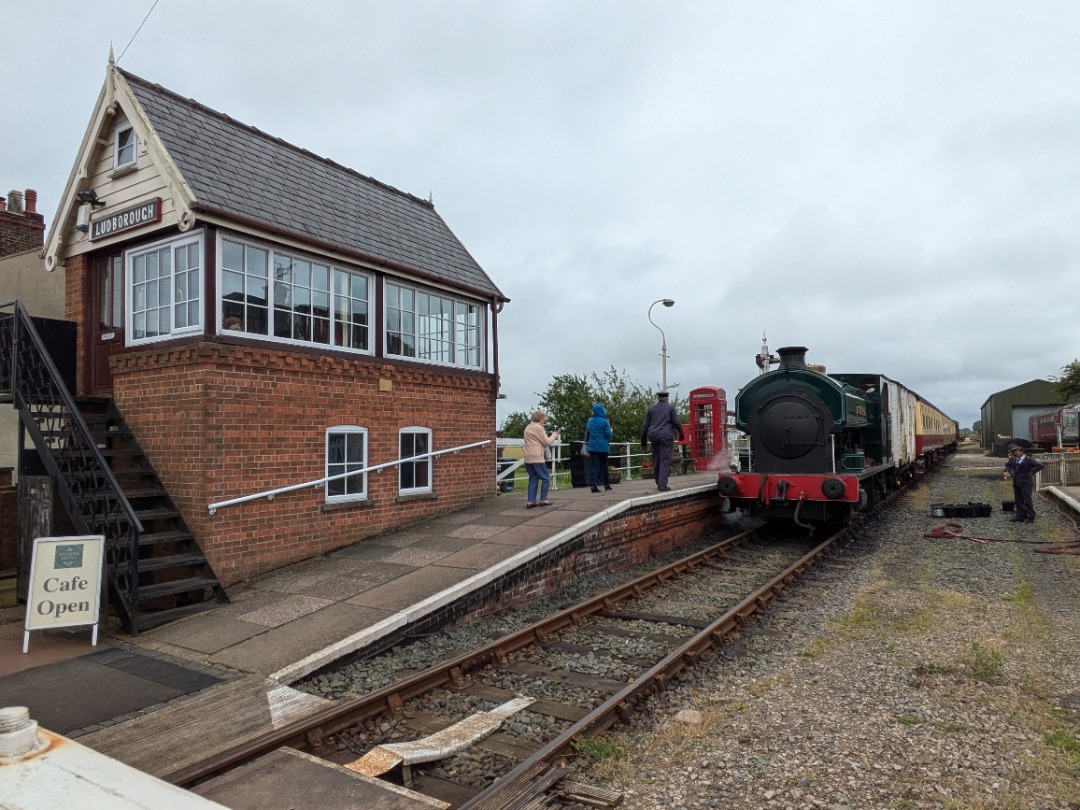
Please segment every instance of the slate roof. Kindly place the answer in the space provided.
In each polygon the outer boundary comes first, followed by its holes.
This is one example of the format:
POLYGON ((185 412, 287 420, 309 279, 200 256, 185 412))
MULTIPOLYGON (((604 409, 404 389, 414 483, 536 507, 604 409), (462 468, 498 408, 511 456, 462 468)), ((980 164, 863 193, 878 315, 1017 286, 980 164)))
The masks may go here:
POLYGON ((384 261, 488 297, 506 298, 443 221, 432 204, 278 139, 122 70, 120 71, 195 197, 193 208, 252 220, 283 231, 358 253, 376 262, 384 261))

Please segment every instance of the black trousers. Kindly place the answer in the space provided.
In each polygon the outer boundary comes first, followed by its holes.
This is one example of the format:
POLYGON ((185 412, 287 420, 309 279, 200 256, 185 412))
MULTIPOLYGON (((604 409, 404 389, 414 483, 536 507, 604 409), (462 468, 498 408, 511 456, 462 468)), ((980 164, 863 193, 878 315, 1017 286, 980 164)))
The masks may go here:
POLYGON ((1033 482, 1030 477, 1018 481, 1014 480, 1013 485, 1016 518, 1026 520, 1034 520, 1035 514, 1033 503, 1033 482))
POLYGON ((594 451, 590 451, 590 474, 588 482, 591 487, 595 488, 601 485, 608 487, 610 486, 608 460, 609 454, 594 451))

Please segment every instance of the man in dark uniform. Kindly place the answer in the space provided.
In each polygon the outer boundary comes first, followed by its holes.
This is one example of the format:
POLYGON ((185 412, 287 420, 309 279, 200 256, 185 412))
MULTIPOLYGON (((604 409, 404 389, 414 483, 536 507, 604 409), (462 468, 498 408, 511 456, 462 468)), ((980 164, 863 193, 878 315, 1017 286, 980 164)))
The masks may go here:
POLYGON ((1027 455, 1027 449, 1021 446, 1014 446, 1011 450, 1011 456, 1005 465, 1006 475, 1012 478, 1014 495, 1015 515, 1012 519, 1013 522, 1035 522, 1035 515, 1032 496, 1036 474, 1043 469, 1043 464, 1034 458, 1027 455))
POLYGON ((673 453, 674 436, 676 433, 681 441, 685 437, 676 409, 669 401, 669 392, 662 391, 657 394, 658 402, 650 407, 641 430, 641 447, 646 450, 650 442, 652 446, 652 456, 655 482, 659 491, 669 491, 668 481, 673 453))

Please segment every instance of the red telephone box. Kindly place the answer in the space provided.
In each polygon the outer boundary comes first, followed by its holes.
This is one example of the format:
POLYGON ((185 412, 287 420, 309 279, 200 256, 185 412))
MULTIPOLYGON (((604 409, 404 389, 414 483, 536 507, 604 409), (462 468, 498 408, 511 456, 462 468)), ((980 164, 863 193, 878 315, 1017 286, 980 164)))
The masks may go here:
POLYGON ((718 387, 701 387, 689 391, 689 406, 690 418, 686 437, 689 450, 696 462, 695 467, 700 471, 711 469, 727 468, 729 460, 727 456, 727 428, 728 416, 725 390, 718 387))

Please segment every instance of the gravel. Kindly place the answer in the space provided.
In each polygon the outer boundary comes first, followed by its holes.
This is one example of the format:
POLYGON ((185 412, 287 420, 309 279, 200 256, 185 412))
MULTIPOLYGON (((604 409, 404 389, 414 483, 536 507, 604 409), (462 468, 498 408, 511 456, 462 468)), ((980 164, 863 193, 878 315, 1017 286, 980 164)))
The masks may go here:
POLYGON ((592 770, 591 778, 623 793, 625 808, 949 808, 1080 808, 1078 727, 1080 647, 1075 618, 1080 607, 1079 558, 1037 553, 1027 539, 1050 544, 1077 540, 1075 515, 1057 513, 1049 502, 1038 500, 1035 525, 1012 524, 1000 504, 1012 491, 1000 478, 1002 460, 964 451, 950 458, 916 487, 859 528, 852 552, 786 601, 721 654, 639 708, 636 725, 609 735, 623 755, 592 770), (931 503, 992 503, 991 517, 954 519, 931 518, 931 503), (946 521, 962 524, 962 533, 995 539, 984 544, 962 539, 927 539, 922 536, 946 521))

